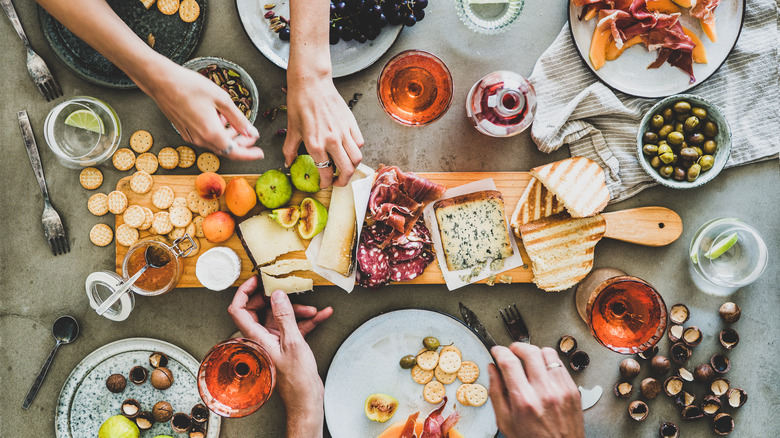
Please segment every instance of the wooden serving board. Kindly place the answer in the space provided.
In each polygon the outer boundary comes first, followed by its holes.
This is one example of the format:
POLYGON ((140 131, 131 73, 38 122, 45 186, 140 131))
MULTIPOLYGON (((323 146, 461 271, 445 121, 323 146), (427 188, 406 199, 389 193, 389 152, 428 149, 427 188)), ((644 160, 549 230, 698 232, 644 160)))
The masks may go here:
MULTIPOLYGON (((452 188, 475 181, 489 178, 493 179, 498 190, 503 194, 507 216, 511 215, 531 176, 526 172, 442 172, 438 173, 419 173, 419 175, 448 188, 452 188)), ((153 212, 160 211, 152 205, 151 198, 153 192, 160 186, 169 186, 177 197, 186 197, 194 188, 195 175, 153 175, 154 185, 149 193, 140 195, 132 191, 129 186, 130 177, 125 177, 118 182, 116 189, 126 194, 129 206, 133 204, 150 208, 153 212)), ((197 256, 215 246, 225 246, 235 250, 241 259, 242 267, 241 276, 234 286, 239 285, 254 274, 253 267, 238 237, 234 234, 231 238, 224 242, 217 244, 210 243, 204 238, 198 239, 201 246, 198 255, 184 259, 184 271, 177 286, 183 288, 202 287, 195 274, 197 256)), ((403 284, 444 284, 444 280, 437 261, 433 261, 423 274, 403 284)), ((531 282, 533 277, 529 260, 519 239, 517 239, 525 265, 503 273, 512 277, 512 282, 531 282)), ((315 286, 330 285, 333 284, 313 272, 295 272, 296 276, 312 278, 315 286)), ((123 259, 129 248, 116 244, 116 271, 121 275, 123 259)), ((327 207, 330 201, 331 189, 329 188, 312 195, 327 207)), ((223 175, 226 181, 239 177, 245 178, 253 187, 259 175, 223 175)), ((259 204, 243 218, 237 219, 237 224, 263 210, 259 204)), ((279 258, 306 258, 301 251, 288 254, 279 258)), ((291 202, 297 204, 304 198, 305 194, 296 191, 291 202)), ((116 215, 116 227, 123 223, 123 215, 116 215)), ((220 199, 221 210, 227 210, 224 199, 220 199)), ((141 238, 150 234, 145 231, 141 231, 141 238)), ((303 242, 308 246, 308 241, 303 242)))

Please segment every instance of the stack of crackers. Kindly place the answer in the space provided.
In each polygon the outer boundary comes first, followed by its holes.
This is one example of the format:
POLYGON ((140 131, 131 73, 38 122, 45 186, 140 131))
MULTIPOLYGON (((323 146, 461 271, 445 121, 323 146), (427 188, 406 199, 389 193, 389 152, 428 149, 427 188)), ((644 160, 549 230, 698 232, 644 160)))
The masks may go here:
POLYGON ((463 361, 461 351, 453 345, 442 347, 440 352, 424 349, 419 352, 416 358, 416 364, 411 370, 412 379, 417 383, 424 385, 423 396, 426 401, 433 404, 437 404, 441 402, 446 393, 445 385, 452 384, 457 378, 462 384, 457 388, 456 397, 463 406, 482 406, 487 401, 488 395, 487 389, 479 383, 475 383, 480 374, 478 365, 471 361, 463 361))
POLYGON ((181 2, 178 0, 141 0, 141 2, 148 11, 156 2, 159 11, 166 15, 173 15, 178 12, 181 19, 185 22, 190 23, 196 21, 200 14, 200 7, 196 0, 185 0, 181 2))

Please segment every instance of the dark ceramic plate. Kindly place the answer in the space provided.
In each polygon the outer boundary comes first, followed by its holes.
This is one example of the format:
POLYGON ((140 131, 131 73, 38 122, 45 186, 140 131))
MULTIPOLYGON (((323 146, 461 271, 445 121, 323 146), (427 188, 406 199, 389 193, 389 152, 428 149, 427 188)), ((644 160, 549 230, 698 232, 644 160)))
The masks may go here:
MULTIPOLYGON (((147 11, 139 0, 106 0, 114 12, 145 42, 149 34, 153 34, 155 38, 154 50, 180 64, 188 59, 197 46, 206 20, 206 0, 196 0, 201 10, 200 15, 194 23, 186 23, 176 14, 168 16, 161 13, 155 5, 147 11)), ((127 89, 136 87, 129 77, 104 57, 73 34, 39 6, 38 10, 41 27, 46 38, 55 53, 65 65, 82 78, 90 82, 107 87, 127 89)))

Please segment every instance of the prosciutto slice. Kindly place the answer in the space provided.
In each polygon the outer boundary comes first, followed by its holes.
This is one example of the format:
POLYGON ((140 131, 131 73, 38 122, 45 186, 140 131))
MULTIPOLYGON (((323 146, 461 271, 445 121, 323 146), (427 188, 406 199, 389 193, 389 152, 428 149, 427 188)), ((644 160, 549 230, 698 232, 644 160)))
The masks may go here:
POLYGON ((447 399, 446 395, 443 399, 442 404, 427 417, 424 423, 421 438, 446 438, 448 435, 451 428, 455 426, 460 416, 459 412, 454 412, 446 419, 441 415, 447 403, 447 399))
POLYGON ((694 6, 690 10, 690 14, 694 17, 699 19, 706 23, 712 24, 715 20, 714 11, 719 4, 721 0, 698 0, 694 6))

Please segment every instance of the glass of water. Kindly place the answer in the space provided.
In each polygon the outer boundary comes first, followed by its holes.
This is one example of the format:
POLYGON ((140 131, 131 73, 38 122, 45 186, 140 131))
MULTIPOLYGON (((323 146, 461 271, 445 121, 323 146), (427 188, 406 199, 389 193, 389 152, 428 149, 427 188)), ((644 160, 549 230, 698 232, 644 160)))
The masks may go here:
POLYGON ((107 103, 95 98, 84 96, 78 96, 61 103, 51 110, 45 121, 44 128, 44 133, 47 144, 61 162, 63 166, 75 169, 97 165, 111 157, 118 147, 121 139, 121 125, 117 114, 107 103))
POLYGON ((514 23, 521 13, 524 5, 524 0, 455 0, 456 11, 459 17, 464 24, 475 32, 486 34, 498 34, 506 31, 511 24, 514 23))
POLYGON ((768 260, 768 252, 765 242, 754 228, 737 218, 719 218, 705 223, 695 234, 690 246, 691 269, 695 272, 694 281, 700 289, 713 295, 729 295, 738 289, 755 281, 765 270, 768 260))

